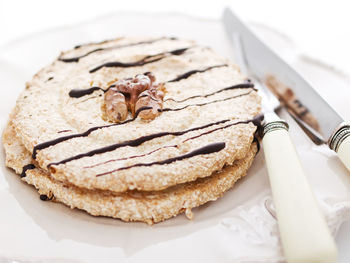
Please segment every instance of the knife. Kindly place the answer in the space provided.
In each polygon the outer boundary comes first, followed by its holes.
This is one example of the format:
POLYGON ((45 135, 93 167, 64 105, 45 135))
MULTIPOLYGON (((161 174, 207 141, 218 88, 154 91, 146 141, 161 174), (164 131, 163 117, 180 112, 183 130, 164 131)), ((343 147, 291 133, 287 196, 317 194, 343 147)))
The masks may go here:
MULTIPOLYGON (((296 151, 288 132, 288 124, 273 112, 279 107, 271 104, 272 97, 266 88, 262 98, 265 120, 261 129, 263 146, 276 212, 281 239, 285 256, 288 263, 328 263, 337 262, 337 249, 326 223, 318 207, 305 175, 296 151), (271 98, 266 100, 264 96, 271 98)), ((328 137, 329 146, 338 152, 339 156, 344 163, 350 165, 350 159, 345 155, 350 154, 350 127, 344 124, 340 117, 315 91, 308 83, 270 49, 264 44, 227 8, 223 14, 223 23, 230 39, 238 51, 240 65, 258 85, 258 90, 264 91, 264 86, 270 88, 280 99, 300 125, 311 134, 314 141, 325 142, 328 137)))

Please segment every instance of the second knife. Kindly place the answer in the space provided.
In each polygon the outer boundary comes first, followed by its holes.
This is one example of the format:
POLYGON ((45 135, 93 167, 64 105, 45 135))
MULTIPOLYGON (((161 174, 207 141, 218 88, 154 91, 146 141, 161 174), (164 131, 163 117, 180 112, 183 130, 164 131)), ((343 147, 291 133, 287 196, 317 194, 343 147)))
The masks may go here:
MULTIPOLYGON (((247 49, 246 45, 253 45, 246 36, 254 37, 247 27, 233 14, 231 10, 226 9, 223 16, 223 20, 225 28, 238 54, 238 61, 244 73, 251 78, 256 85, 262 97, 263 111, 265 118, 261 131, 263 146, 276 212, 284 253, 288 263, 333 263, 337 262, 337 249, 324 218, 319 209, 313 194, 307 180, 296 151, 288 132, 288 124, 277 116, 274 111, 278 109, 279 105, 278 101, 264 85, 264 80, 259 78, 259 74, 247 62, 247 49)), ((264 68, 266 64, 261 60, 259 67, 264 68)), ((253 49, 257 58, 262 55, 253 49)), ((248 58, 252 58, 251 53, 248 58)))

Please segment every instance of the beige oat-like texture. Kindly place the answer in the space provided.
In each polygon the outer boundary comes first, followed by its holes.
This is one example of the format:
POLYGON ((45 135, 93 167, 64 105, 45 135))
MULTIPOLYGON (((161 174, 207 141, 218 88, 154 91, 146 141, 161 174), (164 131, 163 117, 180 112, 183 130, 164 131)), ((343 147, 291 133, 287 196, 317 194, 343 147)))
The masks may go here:
POLYGON ((218 55, 211 49, 189 40, 171 38, 125 37, 118 39, 84 45, 62 53, 58 59, 38 72, 31 81, 27 82, 25 90, 19 96, 12 121, 16 134, 28 152, 34 153, 35 163, 42 173, 50 176, 58 182, 92 190, 103 190, 117 193, 131 190, 150 191, 157 191, 210 176, 224 167, 232 165, 237 160, 243 159, 249 153, 256 127, 251 121, 260 111, 260 98, 235 65, 218 55), (165 92, 163 110, 154 120, 132 119, 130 112, 126 123, 117 124, 106 121, 103 117, 102 107, 104 100, 104 91, 118 79, 130 78, 146 72, 152 72, 158 82, 164 84, 165 92), (215 143, 225 145, 223 149, 170 162, 163 161, 187 155, 192 152, 215 143), (70 96, 72 90, 88 90, 92 90, 83 96, 70 96))
MULTIPOLYGON (((234 162, 232 166, 225 167, 221 172, 217 172, 210 176, 205 178, 200 178, 193 182, 180 184, 161 191, 143 192, 145 191, 130 191, 122 193, 114 193, 109 191, 95 190, 91 190, 77 187, 71 184, 64 183, 56 180, 47 172, 40 168, 31 169, 26 171, 25 177, 21 177, 23 181, 35 187, 41 195, 45 195, 51 200, 63 203, 72 209, 76 208, 84 210, 90 214, 96 216, 107 216, 121 219, 125 221, 141 221, 150 224, 156 223, 175 216, 180 213, 185 212, 187 217, 192 218, 193 215, 191 209, 201 205, 209 201, 213 201, 222 196, 224 192, 231 188, 237 180, 246 175, 247 171, 253 160, 257 150, 256 143, 253 143, 245 157, 234 162)), ((30 153, 25 148, 16 135, 13 127, 11 121, 3 133, 3 142, 6 153, 6 165, 14 169, 16 173, 21 174, 23 165, 24 166, 32 161, 30 153)))

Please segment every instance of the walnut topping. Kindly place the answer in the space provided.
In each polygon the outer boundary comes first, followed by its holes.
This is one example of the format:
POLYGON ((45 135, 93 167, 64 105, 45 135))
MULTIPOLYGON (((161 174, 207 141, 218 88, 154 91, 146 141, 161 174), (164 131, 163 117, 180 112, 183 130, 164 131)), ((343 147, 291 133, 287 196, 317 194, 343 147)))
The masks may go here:
POLYGON ((151 120, 158 116, 163 106, 164 88, 163 84, 155 84, 155 77, 152 73, 149 72, 137 75, 133 78, 119 80, 113 83, 105 94, 104 104, 107 119, 114 122, 119 122, 126 119, 129 110, 134 118, 136 111, 143 107, 151 107, 151 109, 144 110, 140 112, 139 116, 143 119, 151 120))
POLYGON ((128 109, 126 103, 125 97, 122 93, 116 92, 110 89, 105 95, 105 102, 106 108, 105 106, 106 113, 109 119, 110 120, 114 122, 119 122, 126 119, 128 114, 128 109))
POLYGON ((164 92, 154 87, 151 88, 151 89, 144 91, 140 94, 136 103, 135 108, 136 111, 140 109, 142 107, 152 107, 152 109, 146 110, 141 111, 139 115, 142 119, 153 119, 158 115, 162 108, 163 100, 164 96, 164 92))

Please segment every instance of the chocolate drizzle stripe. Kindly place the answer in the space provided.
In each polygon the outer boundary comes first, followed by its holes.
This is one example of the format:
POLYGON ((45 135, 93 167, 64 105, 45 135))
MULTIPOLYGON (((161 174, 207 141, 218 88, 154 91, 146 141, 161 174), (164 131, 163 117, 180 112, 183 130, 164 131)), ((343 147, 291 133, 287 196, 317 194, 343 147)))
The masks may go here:
POLYGON ((61 130, 56 133, 60 133, 69 132, 73 130, 67 130, 69 129, 65 130, 61 130))
POLYGON ((192 75, 198 73, 202 73, 215 68, 223 67, 227 67, 229 65, 225 64, 223 64, 219 65, 211 66, 201 70, 192 70, 182 74, 171 80, 165 81, 169 83, 173 82, 177 82, 181 80, 189 78, 192 75))
POLYGON ((111 159, 107 161, 100 163, 95 164, 90 166, 86 166, 82 168, 91 168, 106 164, 112 162, 125 160, 132 159, 140 157, 143 157, 149 155, 162 149, 171 148, 175 148, 179 146, 177 145, 169 145, 171 146, 167 146, 161 147, 144 154, 131 156, 129 157, 120 158, 116 159, 111 159))
MULTIPOLYGON (((98 90, 102 90, 103 92, 107 92, 110 88, 115 86, 116 85, 112 85, 107 88, 108 89, 103 89, 99 87, 96 86, 85 89, 73 89, 69 92, 69 96, 73 98, 79 98, 83 96, 91 94, 95 91, 98 90)), ((165 82, 164 83, 180 81, 180 80, 185 79, 196 73, 203 73, 214 68, 224 67, 229 66, 226 64, 222 64, 220 65, 216 65, 208 67, 204 69, 200 70, 195 69, 187 72, 180 75, 176 78, 165 82)), ((236 88, 243 88, 254 87, 254 83, 253 85, 249 80, 247 83, 242 83, 235 86, 241 86, 236 88)), ((183 102, 189 99, 195 98, 198 97, 202 97, 200 96, 194 96, 183 100, 177 101, 174 99, 166 99, 178 102, 183 102)), ((207 95, 205 96, 209 96, 211 95, 207 95)))
MULTIPOLYGON (((209 94, 201 95, 197 95, 186 98, 182 100, 177 100, 170 98, 166 99, 165 101, 171 100, 172 101, 180 103, 180 102, 184 102, 191 99, 200 97, 204 97, 205 98, 224 91, 228 90, 239 89, 250 88, 254 88, 254 84, 250 83, 242 83, 234 85, 233 85, 219 90, 209 94)), ((107 88, 108 89, 103 89, 99 87, 96 86, 85 89, 73 89, 69 92, 69 96, 73 98, 78 98, 91 94, 95 91, 97 90, 101 90, 105 93, 106 92, 111 88, 115 86, 116 85, 112 85, 107 88)))
POLYGON ((26 171, 29 170, 34 169, 36 168, 34 164, 28 164, 24 166, 23 165, 22 171, 20 175, 21 179, 22 178, 26 176, 26 171))
POLYGON ((103 90, 101 91, 106 92, 105 90, 99 87, 95 86, 87 89, 73 89, 69 92, 69 96, 73 98, 78 98, 82 97, 86 95, 92 94, 94 91, 99 90, 103 90))
POLYGON ((172 136, 180 136, 187 133, 220 124, 230 121, 227 118, 226 120, 222 120, 217 122, 210 123, 205 125, 196 127, 182 131, 172 132, 164 132, 156 133, 140 137, 135 139, 122 142, 110 145, 103 147, 87 152, 70 157, 58 162, 48 164, 48 166, 64 164, 68 162, 86 157, 90 157, 95 155, 113 151, 119 148, 128 146, 132 147, 136 147, 142 144, 147 141, 153 140, 153 139, 171 135, 172 136))
POLYGON ((36 145, 33 149, 33 151, 32 158, 35 159, 38 151, 55 145, 64 141, 69 140, 75 138, 88 136, 90 133, 96 130, 114 126, 122 125, 133 121, 136 119, 141 111, 151 109, 151 107, 142 107, 135 113, 135 117, 133 118, 120 123, 108 124, 110 125, 97 126, 93 127, 82 133, 74 134, 69 135, 61 137, 36 145))
POLYGON ((187 48, 182 48, 164 52, 152 55, 145 56, 145 57, 137 61, 131 62, 118 62, 120 61, 109 62, 102 64, 90 70, 89 73, 93 73, 105 67, 125 67, 123 68, 132 67, 143 66, 143 65, 159 61, 160 60, 171 55, 175 55, 177 56, 181 55, 187 51, 189 49, 193 47, 185 47, 187 48))
POLYGON ((261 148, 260 143, 256 135, 255 135, 253 140, 253 144, 255 142, 257 146, 257 150, 256 155, 259 153, 260 149, 261 148))
POLYGON ((77 62, 82 58, 87 56, 91 54, 99 51, 105 50, 107 49, 102 48, 98 48, 96 49, 95 49, 83 55, 75 57, 69 58, 63 58, 59 57, 58 60, 64 62, 69 63, 73 62, 77 62))
POLYGON ((193 104, 189 104, 183 107, 177 108, 165 108, 159 111, 165 112, 170 111, 179 111, 185 109, 189 107, 198 107, 207 105, 219 102, 221 102, 229 100, 236 98, 242 97, 250 94, 253 91, 249 91, 249 92, 241 94, 238 95, 216 100, 203 103, 193 104))
POLYGON ((49 199, 50 198, 46 195, 44 194, 42 194, 39 196, 40 200, 44 201, 48 201, 49 199))
POLYGON ((123 39, 125 39, 125 37, 119 37, 117 38, 108 39, 101 41, 95 42, 91 42, 80 44, 75 46, 74 49, 77 49, 83 47, 94 45, 104 44, 111 41, 119 41, 123 39))
MULTIPOLYGON (((196 127, 182 131, 172 132, 164 132, 156 133, 140 137, 136 139, 122 142, 110 145, 103 147, 84 153, 76 155, 72 157, 67 158, 59 162, 51 163, 48 166, 64 164, 68 162, 86 157, 90 157, 95 155, 113 151, 119 148, 128 146, 132 147, 136 147, 142 144, 147 141, 153 140, 153 139, 171 135, 172 136, 180 136, 189 132, 199 130, 230 121, 231 120, 227 119, 216 122, 210 123, 205 125, 196 127)), ((255 124, 260 119, 255 119, 250 120, 242 121, 231 124, 227 127, 239 124, 252 122, 255 124)), ((224 126, 213 130, 198 136, 198 137, 215 131, 217 130, 227 128, 224 126)), ((192 138, 194 139, 196 137, 196 136, 192 138)))
POLYGON ((144 167, 156 165, 161 165, 168 164, 185 159, 191 158, 200 155, 205 155, 215 153, 220 151, 225 148, 225 142, 219 142, 215 143, 212 143, 200 148, 194 150, 188 153, 171 158, 159 161, 148 163, 139 163, 132 165, 124 167, 119 168, 114 170, 99 174, 96 175, 97 177, 112 173, 118 171, 124 170, 136 167, 144 167))
POLYGON ((151 44, 161 40, 169 39, 170 40, 175 40, 175 38, 171 38, 164 37, 160 38, 159 38, 147 41, 142 41, 134 43, 125 44, 121 45, 117 45, 109 47, 103 48, 97 48, 90 51, 82 55, 74 57, 69 58, 65 58, 59 57, 59 59, 57 60, 68 63, 74 62, 78 62, 80 59, 85 57, 96 52, 100 52, 100 51, 117 49, 134 46, 147 44, 151 44))
POLYGON ((187 142, 187 141, 196 139, 200 137, 214 132, 220 130, 225 129, 231 127, 235 125, 242 124, 246 124, 252 121, 253 120, 249 120, 247 121, 242 121, 234 123, 229 124, 224 126, 213 129, 195 136, 189 138, 183 141, 183 142, 187 142))
MULTIPOLYGON (((189 138, 181 142, 183 143, 200 137, 209 134, 218 130, 224 129, 235 125, 243 124, 247 124, 251 122, 252 122, 257 126, 261 121, 260 115, 259 115, 255 117, 255 118, 243 121, 240 121, 236 122, 220 127, 213 129, 195 136, 189 138)), ((163 149, 168 148, 175 148, 179 146, 180 145, 169 145, 171 146, 166 146, 158 148, 149 152, 144 154, 121 158, 116 159, 112 159, 104 162, 95 164, 90 166, 86 166, 82 168, 91 168, 109 163, 111 162, 125 160, 146 156, 163 149)))
MULTIPOLYGON (((64 141, 79 137, 86 137, 92 132, 99 129, 111 127, 120 125, 128 123, 134 121, 137 117, 138 115, 141 111, 151 109, 148 107, 141 107, 136 113, 135 117, 121 123, 109 124, 110 125, 99 126, 93 127, 82 133, 74 134, 69 135, 61 137, 42 143, 35 146, 33 150, 32 158, 36 160, 37 151, 55 145, 64 141)), ((211 101, 206 103, 196 104, 190 104, 185 106, 181 108, 174 108, 176 109, 166 108, 161 111, 179 111, 192 106, 202 106, 214 103, 228 100, 247 95, 248 95, 253 91, 250 91, 250 92, 242 94, 219 100, 211 101)))
POLYGON ((239 84, 223 88, 214 92, 208 94, 202 95, 197 95, 185 98, 186 99, 180 100, 176 100, 171 98, 164 100, 167 101, 173 101, 179 103, 181 103, 191 99, 202 97, 200 98, 206 98, 210 96, 212 96, 219 93, 229 90, 237 89, 241 89, 254 88, 254 84, 250 83, 242 83, 240 84, 239 84))

